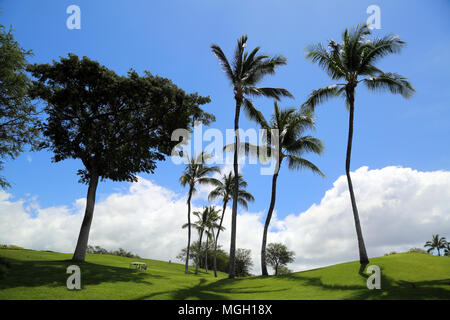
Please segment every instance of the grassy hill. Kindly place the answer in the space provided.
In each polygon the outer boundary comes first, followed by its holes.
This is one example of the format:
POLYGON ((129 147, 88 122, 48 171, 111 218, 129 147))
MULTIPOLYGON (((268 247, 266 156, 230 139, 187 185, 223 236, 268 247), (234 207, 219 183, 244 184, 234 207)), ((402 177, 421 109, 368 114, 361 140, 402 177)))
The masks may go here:
POLYGON ((370 259, 371 263, 380 266, 382 275, 381 290, 368 290, 366 286, 366 275, 361 272, 358 262, 350 262, 313 270, 275 277, 252 277, 230 280, 222 272, 216 280, 212 272, 185 276, 184 265, 153 260, 129 258, 107 255, 88 254, 85 263, 80 264, 82 289, 78 291, 71 291, 66 288, 66 267, 72 264, 70 254, 28 250, 0 249, 0 256, 11 265, 6 274, 0 277, 0 299, 259 299, 450 299, 450 257, 440 257, 417 253, 405 253, 370 259), (131 261, 147 262, 148 271, 139 271, 128 269, 131 261))

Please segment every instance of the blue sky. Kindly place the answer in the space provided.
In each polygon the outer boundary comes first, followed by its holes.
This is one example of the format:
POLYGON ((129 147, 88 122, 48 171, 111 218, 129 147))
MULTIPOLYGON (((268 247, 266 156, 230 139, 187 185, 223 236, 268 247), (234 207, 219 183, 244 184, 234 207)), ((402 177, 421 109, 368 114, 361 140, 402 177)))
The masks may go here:
MULTIPOLYGON (((131 67, 141 73, 145 70, 171 79, 184 90, 210 96, 212 101, 204 110, 214 113, 218 120, 211 126, 223 130, 233 127, 234 102, 231 88, 209 47, 213 43, 220 45, 228 56, 232 54, 237 38, 244 34, 249 35, 248 48, 260 46, 263 53, 282 54, 288 58, 288 66, 281 67, 275 76, 269 77, 262 84, 287 88, 296 98, 280 101, 281 106, 298 107, 312 90, 333 83, 322 70, 305 59, 305 47, 309 44, 333 39, 338 40, 343 29, 365 22, 368 17, 366 7, 376 3, 381 9, 381 30, 374 30, 374 35, 397 34, 409 44, 400 54, 385 58, 379 65, 382 70, 400 73, 408 77, 418 92, 409 100, 386 93, 375 94, 359 87, 356 98, 355 131, 352 159, 352 170, 368 165, 371 169, 395 165, 426 171, 450 169, 450 155, 448 139, 450 135, 450 92, 448 84, 450 44, 448 40, 450 2, 445 0, 427 1, 264 1, 175 0, 167 1, 64 1, 0 0, 0 23, 7 26, 12 25, 16 38, 24 48, 33 50, 34 55, 29 62, 48 63, 70 52, 96 60, 120 74, 125 74, 131 67), (66 25, 66 9, 71 3, 81 7, 81 30, 67 30, 66 25)), ((326 149, 322 157, 308 156, 326 175, 325 180, 306 172, 290 172, 284 166, 279 177, 276 209, 280 217, 304 211, 314 203, 318 203, 344 170, 348 115, 341 100, 334 100, 320 107, 317 112, 317 129, 314 135, 323 140, 326 149)), ((77 199, 85 197, 87 187, 78 183, 76 173, 82 162, 73 160, 56 163, 51 163, 51 154, 43 151, 38 153, 25 153, 15 160, 6 162, 3 174, 12 184, 10 191, 16 199, 26 199, 36 195, 42 207, 70 205, 77 199)), ((269 204, 271 176, 259 176, 259 167, 247 165, 243 172, 249 184, 248 190, 255 196, 256 202, 248 207, 251 212, 266 210, 269 204)), ((168 161, 159 164, 155 175, 141 175, 180 194, 186 192, 177 182, 183 168, 168 161)), ((128 189, 128 183, 105 181, 99 185, 97 195, 100 200, 115 191, 128 189)), ((273 103, 270 99, 257 99, 256 104, 268 119, 272 113, 273 103)), ((246 129, 256 126, 242 116, 240 126, 246 129)))

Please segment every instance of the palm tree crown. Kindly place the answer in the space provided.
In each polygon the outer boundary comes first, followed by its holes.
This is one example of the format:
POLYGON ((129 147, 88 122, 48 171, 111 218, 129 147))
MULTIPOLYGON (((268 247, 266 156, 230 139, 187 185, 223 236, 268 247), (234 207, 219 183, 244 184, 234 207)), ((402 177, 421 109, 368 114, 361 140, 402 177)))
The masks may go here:
POLYGON ((375 63, 388 54, 399 53, 406 43, 397 36, 389 35, 381 38, 367 39, 371 32, 367 25, 357 26, 352 32, 346 29, 342 35, 342 42, 339 44, 331 40, 326 47, 320 43, 307 48, 308 53, 307 58, 316 63, 327 72, 331 79, 336 80, 341 80, 344 82, 335 84, 313 91, 302 107, 313 108, 319 104, 325 102, 328 98, 341 96, 346 99, 348 107, 348 99, 352 98, 349 91, 353 90, 360 82, 370 90, 388 90, 392 93, 401 95, 406 98, 410 97, 415 91, 406 78, 396 73, 386 73, 376 67, 375 63))

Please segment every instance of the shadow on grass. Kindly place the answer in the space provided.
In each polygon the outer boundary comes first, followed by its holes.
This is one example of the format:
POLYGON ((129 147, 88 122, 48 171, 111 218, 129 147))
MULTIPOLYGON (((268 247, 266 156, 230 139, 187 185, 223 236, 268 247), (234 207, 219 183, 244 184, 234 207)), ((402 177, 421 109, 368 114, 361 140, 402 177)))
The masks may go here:
POLYGON ((46 286, 55 287, 66 286, 67 278, 71 275, 66 273, 66 270, 69 265, 76 265, 80 267, 81 271, 81 280, 82 286, 100 284, 104 282, 130 282, 151 284, 151 279, 162 278, 166 277, 159 275, 154 275, 148 271, 140 271, 131 269, 101 265, 87 262, 74 262, 70 260, 64 260, 44 261, 40 260, 32 261, 17 260, 7 258, 10 265, 10 269, 5 277, 0 280, 0 290, 3 289, 18 287, 33 287, 46 286))
POLYGON ((197 299, 204 300, 226 300, 231 299, 223 294, 249 294, 249 300, 253 294, 285 291, 289 289, 267 290, 267 286, 260 286, 241 288, 226 288, 226 286, 240 280, 232 279, 223 279, 213 282, 207 283, 206 279, 200 277, 198 284, 191 287, 187 287, 183 289, 178 289, 174 291, 165 291, 157 292, 139 297, 138 300, 151 299, 161 295, 167 294, 169 295, 168 299, 175 300, 197 299))
POLYGON ((376 299, 399 300, 410 299, 414 300, 433 299, 450 299, 450 278, 437 280, 423 281, 413 281, 395 280, 383 274, 383 270, 381 268, 381 289, 368 290, 366 282, 370 275, 365 273, 367 265, 359 267, 358 273, 363 280, 361 285, 332 285, 324 283, 320 277, 308 277, 294 274, 290 275, 280 276, 280 279, 290 280, 299 282, 299 285, 314 286, 327 290, 333 291, 337 290, 342 291, 353 291, 347 299, 352 300, 365 300, 376 299))

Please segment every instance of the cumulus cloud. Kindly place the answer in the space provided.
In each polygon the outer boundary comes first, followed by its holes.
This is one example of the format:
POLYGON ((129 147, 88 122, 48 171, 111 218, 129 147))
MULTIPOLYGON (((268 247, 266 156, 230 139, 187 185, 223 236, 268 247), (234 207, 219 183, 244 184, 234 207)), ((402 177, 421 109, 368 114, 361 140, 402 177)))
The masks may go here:
MULTIPOLYGON (((369 257, 379 256, 391 251, 405 251, 412 247, 422 247, 424 242, 430 238, 432 233, 446 234, 450 228, 450 172, 444 171, 422 172, 408 168, 394 167, 372 170, 363 166, 352 174, 362 227, 369 257)), ((164 260, 173 260, 187 242, 187 231, 180 229, 187 219, 186 195, 179 195, 148 180, 142 178, 125 192, 114 193, 96 204, 89 243, 111 249, 123 248, 148 258, 164 260)), ((332 188, 327 191, 319 204, 314 204, 306 211, 278 218, 275 211, 267 242, 283 242, 296 253, 296 261, 288 267, 296 271, 359 259, 354 223, 345 176, 341 176, 334 183, 332 188)), ((14 200, 11 194, 1 191, 0 196, 0 243, 15 244, 34 249, 70 252, 74 250, 84 211, 85 199, 78 199, 71 205, 60 207, 40 208, 36 199, 14 200)), ((252 249, 255 274, 260 272, 260 249, 265 211, 253 213, 241 212, 238 216, 237 247, 252 249)), ((220 235, 222 247, 228 252, 230 241, 231 208, 229 206, 223 223, 227 229, 220 235)), ((202 209, 194 201, 193 211, 202 209)))

